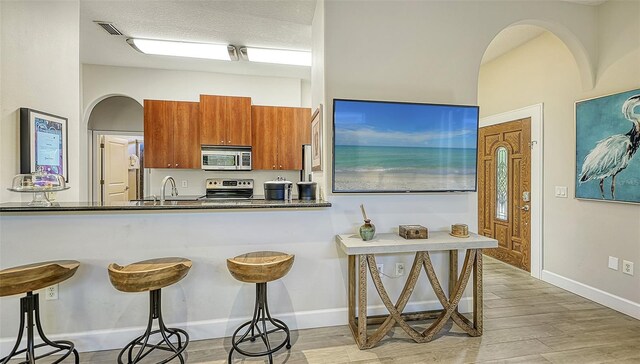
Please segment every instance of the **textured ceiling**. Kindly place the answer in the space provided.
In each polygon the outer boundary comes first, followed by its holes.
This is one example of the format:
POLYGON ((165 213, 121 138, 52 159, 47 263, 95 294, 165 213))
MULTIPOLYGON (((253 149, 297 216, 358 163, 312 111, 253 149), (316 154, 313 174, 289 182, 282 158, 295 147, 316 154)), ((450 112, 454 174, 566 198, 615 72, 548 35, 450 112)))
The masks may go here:
MULTIPOLYGON (((121 66, 213 72, 301 78, 310 80, 310 67, 304 67, 250 63, 245 61, 231 62, 163 56, 144 55, 133 50, 125 41, 126 37, 132 37, 214 43, 301 50, 311 50, 311 26, 316 4, 316 0, 216 0, 204 1, 182 0, 127 0, 123 1, 107 0, 81 0, 80 15, 80 55, 82 63, 121 66), (95 24, 93 20, 110 21, 125 35, 112 37, 95 24)), ((544 30, 531 26, 514 26, 499 34, 490 45, 483 58, 483 64, 540 35, 544 30)), ((563 0, 586 5, 596 6, 605 2, 601 0, 563 0)))
POLYGON ((162 56, 143 55, 133 50, 125 41, 126 37, 131 37, 216 43, 301 50, 311 50, 311 25, 315 9, 315 1, 185 1, 129 1, 82 0, 80 10, 80 55, 82 63, 108 65, 187 70, 292 77, 310 79, 310 67, 303 67, 218 61, 162 56), (111 21, 125 36, 111 36, 93 22, 95 20, 111 21))

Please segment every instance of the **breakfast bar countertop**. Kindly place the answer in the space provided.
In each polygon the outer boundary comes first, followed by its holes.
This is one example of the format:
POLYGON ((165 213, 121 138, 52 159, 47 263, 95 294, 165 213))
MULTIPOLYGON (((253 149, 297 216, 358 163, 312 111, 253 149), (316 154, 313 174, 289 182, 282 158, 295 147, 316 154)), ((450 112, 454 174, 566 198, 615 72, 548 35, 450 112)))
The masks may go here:
POLYGON ((330 202, 319 200, 293 200, 289 201, 275 200, 253 199, 235 200, 168 200, 163 202, 150 200, 140 200, 120 202, 115 202, 108 204, 103 204, 96 202, 52 202, 51 206, 29 206, 29 202, 14 202, 0 203, 0 213, 43 212, 86 211, 137 211, 144 210, 148 211, 185 210, 210 210, 233 209, 288 209, 311 208, 319 208, 332 207, 330 202))

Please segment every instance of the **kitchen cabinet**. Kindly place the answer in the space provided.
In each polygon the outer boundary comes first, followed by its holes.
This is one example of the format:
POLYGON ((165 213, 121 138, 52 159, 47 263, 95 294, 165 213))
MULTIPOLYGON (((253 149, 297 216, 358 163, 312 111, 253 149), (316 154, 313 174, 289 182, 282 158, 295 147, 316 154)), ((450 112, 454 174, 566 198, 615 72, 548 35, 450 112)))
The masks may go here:
POLYGON ((200 95, 200 142, 204 145, 251 146, 251 97, 246 97, 220 96, 214 95, 200 95))
POLYGON ((144 100, 144 168, 173 168, 200 169, 199 102, 187 102, 156 100, 144 100))
POLYGON ((260 106, 252 106, 251 110, 253 170, 302 170, 302 144, 310 144, 310 131, 311 109, 305 108, 260 106))

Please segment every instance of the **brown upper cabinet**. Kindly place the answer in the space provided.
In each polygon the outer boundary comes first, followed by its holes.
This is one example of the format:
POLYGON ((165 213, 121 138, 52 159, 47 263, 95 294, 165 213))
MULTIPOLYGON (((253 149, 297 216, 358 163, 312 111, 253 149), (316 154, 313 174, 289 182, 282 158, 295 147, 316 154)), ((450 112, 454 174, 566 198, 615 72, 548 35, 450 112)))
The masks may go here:
POLYGON ((251 106, 252 130, 252 153, 254 170, 302 170, 302 144, 310 144, 310 131, 311 109, 305 108, 260 106, 251 106))
POLYGON ((251 146, 252 141, 251 134, 251 97, 240 97, 209 95, 200 95, 200 143, 204 145, 251 146))
POLYGON ((145 168, 175 168, 200 169, 199 102, 186 102, 155 100, 144 100, 144 116, 145 168))

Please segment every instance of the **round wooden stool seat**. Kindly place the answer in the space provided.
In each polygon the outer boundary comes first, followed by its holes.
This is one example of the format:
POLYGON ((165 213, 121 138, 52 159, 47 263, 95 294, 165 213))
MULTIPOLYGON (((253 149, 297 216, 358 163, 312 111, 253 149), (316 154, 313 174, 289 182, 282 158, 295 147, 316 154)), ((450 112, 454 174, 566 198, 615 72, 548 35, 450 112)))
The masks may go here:
POLYGON ((4 269, 0 271, 0 297, 25 293, 38 290, 64 281, 73 276, 80 264, 77 260, 57 260, 30 264, 4 269))
POLYGON ((115 263, 110 264, 108 268, 109 276, 112 285, 117 289, 124 292, 136 292, 151 291, 163 288, 176 283, 186 276, 192 265, 191 260, 177 257, 167 257, 136 262, 123 267, 115 263))
POLYGON ((250 283, 264 283, 276 280, 286 275, 293 265, 294 259, 294 255, 279 252, 267 251, 259 251, 240 255, 233 258, 227 259, 227 266, 233 277, 240 281, 250 283))

